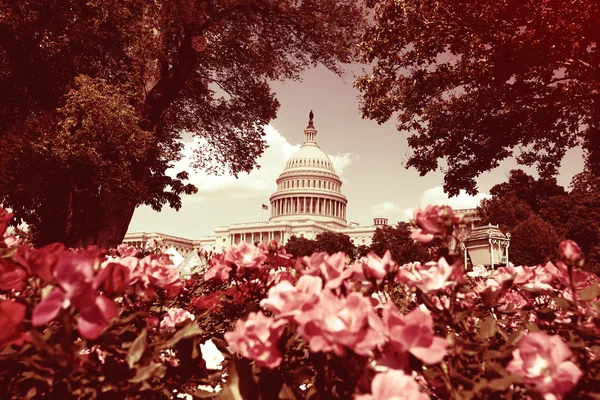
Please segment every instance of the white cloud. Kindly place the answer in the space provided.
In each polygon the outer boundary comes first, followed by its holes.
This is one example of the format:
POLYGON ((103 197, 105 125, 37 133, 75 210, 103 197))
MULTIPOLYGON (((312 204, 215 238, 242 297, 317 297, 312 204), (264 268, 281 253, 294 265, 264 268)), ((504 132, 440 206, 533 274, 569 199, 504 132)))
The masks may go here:
POLYGON ((486 193, 481 193, 473 197, 462 190, 458 196, 449 198, 440 185, 426 190, 422 195, 418 203, 411 207, 405 207, 390 201, 385 201, 382 203, 377 204, 372 207, 372 213, 374 217, 385 217, 392 221, 396 220, 403 221, 409 221, 413 216, 413 211, 414 207, 418 207, 423 208, 430 204, 435 205, 448 205, 455 209, 463 209, 476 208, 478 204, 482 199, 491 197, 486 193))
MULTIPOLYGON (((186 143, 183 152, 184 158, 177 163, 173 171, 188 170, 190 177, 190 182, 198 187, 198 193, 194 198, 243 197, 263 194, 268 195, 276 190, 276 179, 283 170, 285 162, 299 149, 301 145, 293 145, 272 126, 268 124, 265 128, 265 139, 268 146, 257 162, 260 168, 255 169, 248 174, 240 174, 237 179, 230 175, 214 176, 201 171, 196 171, 190 167, 190 162, 194 149, 199 145, 201 139, 195 138, 190 142, 186 143)), ((348 166, 358 159, 357 155, 350 153, 329 156, 339 175, 342 177, 348 166)))
POLYGON ((346 183, 348 179, 345 179, 345 173, 347 169, 351 164, 357 162, 359 159, 359 155, 352 153, 339 153, 335 155, 328 155, 330 159, 334 166, 336 172, 340 177, 343 182, 346 183))
MULTIPOLYGON (((436 186, 436 187, 428 189, 424 192, 419 201, 414 207, 424 208, 428 205, 448 205, 454 209, 465 209, 476 208, 483 199, 491 197, 488 193, 480 193, 475 196, 469 195, 462 189, 459 194, 460 195, 449 198, 447 194, 443 190, 443 186, 436 186)), ((403 212, 404 219, 411 219, 413 216, 413 208, 406 208, 403 212)))

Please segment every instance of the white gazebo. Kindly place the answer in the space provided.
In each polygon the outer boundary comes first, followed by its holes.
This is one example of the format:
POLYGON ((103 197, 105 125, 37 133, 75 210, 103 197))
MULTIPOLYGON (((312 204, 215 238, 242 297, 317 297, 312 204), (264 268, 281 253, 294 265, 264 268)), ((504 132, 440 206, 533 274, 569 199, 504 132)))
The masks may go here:
POLYGON ((510 242, 510 233, 505 234, 500 231, 498 225, 490 225, 477 227, 471 230, 463 244, 464 248, 465 265, 467 265, 467 260, 469 257, 473 266, 482 265, 493 269, 500 265, 508 265, 508 250, 510 242))

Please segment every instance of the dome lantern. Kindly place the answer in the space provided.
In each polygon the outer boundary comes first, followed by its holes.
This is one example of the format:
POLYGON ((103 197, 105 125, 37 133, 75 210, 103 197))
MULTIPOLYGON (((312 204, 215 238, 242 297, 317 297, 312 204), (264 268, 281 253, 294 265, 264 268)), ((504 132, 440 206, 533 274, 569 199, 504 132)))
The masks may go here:
POLYGON ((316 137, 317 131, 314 126, 313 124, 313 120, 314 116, 312 109, 309 114, 309 121, 307 127, 304 131, 305 137, 304 144, 311 144, 311 143, 316 145, 316 137))

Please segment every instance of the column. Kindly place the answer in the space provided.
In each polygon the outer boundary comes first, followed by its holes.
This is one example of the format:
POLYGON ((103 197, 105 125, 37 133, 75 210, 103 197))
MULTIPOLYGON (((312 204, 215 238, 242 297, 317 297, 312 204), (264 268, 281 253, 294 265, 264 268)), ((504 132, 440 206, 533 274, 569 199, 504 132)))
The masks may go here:
POLYGON ((255 240, 255 236, 253 231, 251 235, 252 240, 252 244, 254 244, 255 240))
POLYGON ((306 206, 307 202, 306 201, 306 197, 303 197, 303 213, 306 214, 307 212, 306 206))

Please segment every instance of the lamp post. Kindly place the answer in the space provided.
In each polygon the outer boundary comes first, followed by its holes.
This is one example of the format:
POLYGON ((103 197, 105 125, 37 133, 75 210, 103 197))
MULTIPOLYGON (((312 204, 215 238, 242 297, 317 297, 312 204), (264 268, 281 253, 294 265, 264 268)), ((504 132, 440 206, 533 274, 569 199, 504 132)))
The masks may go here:
POLYGON ((467 259, 469 256, 473 266, 478 265, 482 265, 494 269, 499 265, 508 265, 508 250, 510 243, 510 233, 505 234, 500 231, 498 225, 490 225, 477 227, 471 230, 464 242, 465 258, 465 265, 467 265, 467 259))

